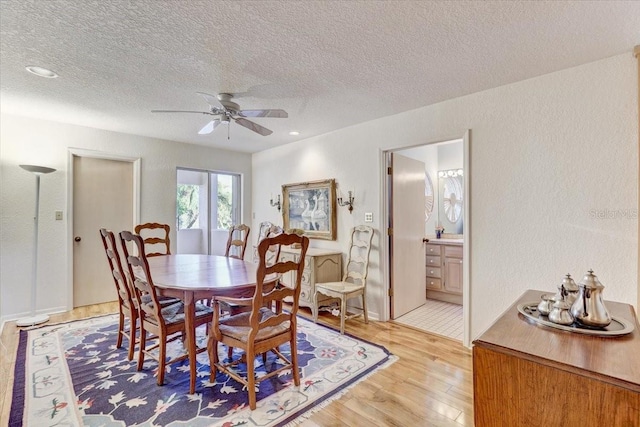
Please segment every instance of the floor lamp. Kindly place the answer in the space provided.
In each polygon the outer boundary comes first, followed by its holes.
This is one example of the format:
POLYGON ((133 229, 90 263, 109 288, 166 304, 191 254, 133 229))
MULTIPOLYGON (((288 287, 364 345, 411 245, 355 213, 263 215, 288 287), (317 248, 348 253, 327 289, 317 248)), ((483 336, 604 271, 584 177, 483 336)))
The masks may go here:
POLYGON ((45 314, 36 315, 36 298, 37 278, 38 256, 38 229, 39 207, 40 175, 47 174, 56 171, 56 169, 41 166, 29 165, 18 165, 23 169, 35 174, 36 178, 36 192, 35 205, 34 228, 32 272, 31 297, 30 317, 21 318, 16 321, 16 325, 22 327, 27 326, 31 326, 49 321, 49 316, 45 314))

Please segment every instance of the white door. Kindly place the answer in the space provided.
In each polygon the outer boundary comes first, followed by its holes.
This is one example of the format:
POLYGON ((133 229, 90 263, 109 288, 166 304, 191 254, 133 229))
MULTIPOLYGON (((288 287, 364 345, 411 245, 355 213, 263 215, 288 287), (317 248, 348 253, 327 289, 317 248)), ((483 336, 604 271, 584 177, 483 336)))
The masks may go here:
POLYGON ((99 233, 100 228, 110 229, 117 235, 121 230, 133 230, 133 163, 129 162, 78 156, 73 155, 73 306, 76 307, 117 300, 117 296, 99 233))
POLYGON ((392 229, 391 246, 391 318, 394 319, 424 304, 426 300, 426 283, 424 230, 425 182, 425 166, 423 162, 400 155, 396 153, 391 153, 391 212, 390 225, 392 229))

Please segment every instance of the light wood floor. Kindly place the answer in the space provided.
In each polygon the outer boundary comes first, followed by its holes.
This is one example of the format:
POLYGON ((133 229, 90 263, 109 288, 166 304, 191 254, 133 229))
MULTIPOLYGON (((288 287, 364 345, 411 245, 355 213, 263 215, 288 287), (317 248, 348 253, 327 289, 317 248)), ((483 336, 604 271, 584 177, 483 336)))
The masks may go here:
MULTIPOLYGON (((346 394, 309 418, 303 426, 451 426, 473 426, 472 354, 458 342, 426 333, 409 327, 391 322, 371 322, 367 326, 360 318, 347 321, 346 332, 361 338, 382 345, 400 358, 393 365, 378 372, 349 390, 346 394)), ((0 425, 7 425, 10 411, 17 342, 19 329, 12 323, 6 323, 2 332, 0 350, 0 425)), ((68 313, 51 316, 50 323, 84 318, 118 311, 115 302, 78 308, 68 313)), ((327 313, 321 313, 319 322, 339 326, 339 319, 327 313)), ((310 318, 310 312, 306 309, 301 309, 300 314, 310 318)))

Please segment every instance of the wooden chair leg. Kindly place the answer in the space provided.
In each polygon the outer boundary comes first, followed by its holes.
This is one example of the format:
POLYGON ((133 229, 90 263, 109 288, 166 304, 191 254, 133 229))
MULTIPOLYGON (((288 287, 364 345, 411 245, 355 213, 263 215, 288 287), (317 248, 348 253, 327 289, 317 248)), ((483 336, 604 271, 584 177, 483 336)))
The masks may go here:
POLYGON ((318 310, 317 297, 318 293, 317 290, 314 294, 311 310, 312 310, 312 314, 314 323, 317 323, 318 314, 318 310))
POLYGON ((146 347, 146 331, 145 329, 141 327, 140 334, 140 348, 138 357, 137 370, 137 371, 141 371, 143 366, 144 360, 144 350, 146 347))
POLYGON ((295 386, 300 386, 300 375, 298 367, 297 356, 297 337, 295 333, 294 333, 290 341, 291 357, 292 368, 291 366, 295 386))
POLYGON ((340 334, 344 334, 345 325, 346 311, 347 303, 346 305, 347 300, 346 296, 342 296, 344 297, 341 297, 341 310, 340 317, 341 315, 340 326, 340 334))
POLYGON ((231 361, 233 356, 233 347, 229 346, 228 348, 227 357, 228 355, 228 360, 231 361))
POLYGON ((368 313, 366 305, 366 297, 365 293, 362 293, 362 302, 363 312, 365 324, 368 324, 368 313))
POLYGON ((160 340, 159 345, 158 373, 158 377, 157 382, 158 385, 163 385, 164 379, 165 370, 166 362, 166 340, 160 340))
POLYGON ((137 325, 137 319, 134 317, 129 317, 130 322, 129 337, 129 341, 128 360, 132 361, 133 357, 135 348, 136 337, 137 325))
POLYGON ((132 311, 129 315, 129 353, 127 356, 129 360, 133 360, 133 353, 135 353, 138 328, 138 317, 135 311, 132 311))
POLYGON ((210 338, 208 344, 208 348, 210 363, 210 382, 215 382, 215 378, 217 373, 217 364, 219 363, 218 352, 218 342, 210 338))
POLYGON ((256 388, 255 375, 255 354, 253 354, 253 347, 250 352, 247 348, 246 358, 247 370, 247 379, 248 383, 247 387, 249 396, 249 405, 251 410, 256 410, 256 393, 255 386, 256 388))
POLYGON ((119 313, 119 322, 117 339, 116 344, 116 348, 120 348, 122 346, 122 342, 124 333, 124 325, 125 317, 121 307, 119 313))

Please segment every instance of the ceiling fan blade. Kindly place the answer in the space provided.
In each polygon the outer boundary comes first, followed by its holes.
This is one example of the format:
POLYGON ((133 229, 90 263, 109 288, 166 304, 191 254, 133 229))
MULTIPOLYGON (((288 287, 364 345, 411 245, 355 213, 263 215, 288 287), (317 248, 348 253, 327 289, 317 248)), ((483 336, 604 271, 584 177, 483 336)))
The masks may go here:
POLYGON ((238 111, 238 115, 242 117, 260 117, 281 118, 288 118, 288 114, 286 111, 279 109, 258 109, 256 110, 244 110, 238 111))
POLYGON ((202 135, 206 135, 212 133, 220 123, 220 119, 214 119, 205 125, 198 133, 198 134, 202 135))
POLYGON ((258 124, 243 118, 233 118, 235 122, 242 126, 259 134, 265 136, 267 136, 273 133, 272 131, 258 124))
POLYGON ((209 115, 214 115, 214 114, 210 112, 196 111, 174 110, 151 110, 152 113, 195 113, 209 115))
POLYGON ((220 102, 216 96, 201 92, 195 92, 199 95, 202 96, 205 100, 211 107, 221 109, 225 109, 225 108, 220 102))

